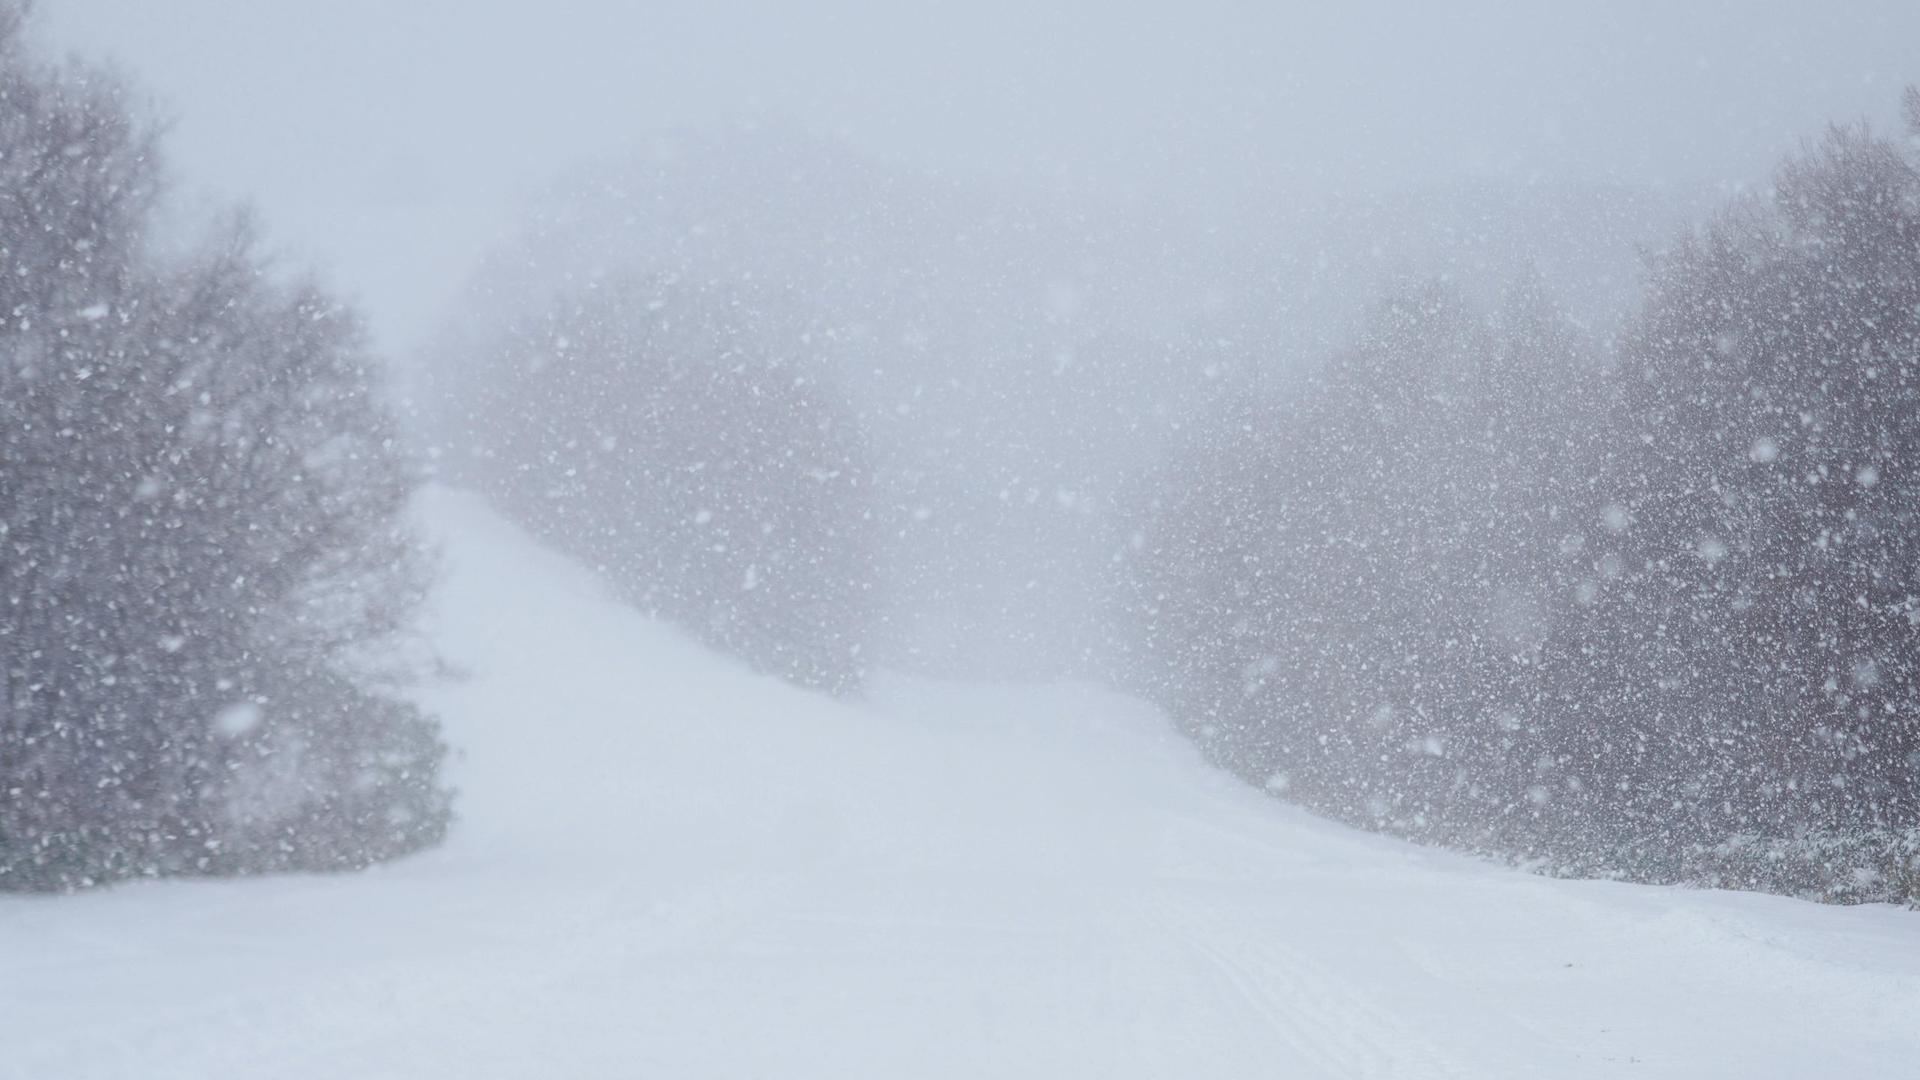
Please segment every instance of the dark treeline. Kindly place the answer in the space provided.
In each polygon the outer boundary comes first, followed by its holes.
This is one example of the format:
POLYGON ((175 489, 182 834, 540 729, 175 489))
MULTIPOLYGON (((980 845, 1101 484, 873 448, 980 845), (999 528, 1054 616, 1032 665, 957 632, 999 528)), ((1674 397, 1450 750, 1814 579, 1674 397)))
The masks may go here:
POLYGON ((433 843, 447 826, 448 798, 434 778, 442 752, 434 723, 392 692, 405 673, 375 654, 403 625, 424 585, 422 564, 400 518, 412 484, 388 418, 372 394, 372 364, 352 315, 315 287, 272 279, 239 222, 215 229, 184 256, 160 256, 148 236, 161 186, 155 137, 129 113, 120 84, 97 70, 42 64, 22 49, 22 5, 0 1, 0 680, 0 889, 66 889, 132 876, 356 867, 433 843))
MULTIPOLYGON (((1154 485, 1148 521, 1122 560, 1127 679, 1171 708, 1225 767, 1320 811, 1369 827, 1537 863, 1550 871, 1754 888, 1841 900, 1920 898, 1920 664, 1916 453, 1920 453, 1920 168, 1907 146, 1844 127, 1783 165, 1769 197, 1739 201, 1651 261, 1647 299, 1611 350, 1587 342, 1530 283, 1488 314, 1439 286, 1383 302, 1360 340, 1276 403, 1249 398, 1197 428, 1154 485)), ((1908 92, 1908 123, 1920 138, 1920 93, 1908 92)))

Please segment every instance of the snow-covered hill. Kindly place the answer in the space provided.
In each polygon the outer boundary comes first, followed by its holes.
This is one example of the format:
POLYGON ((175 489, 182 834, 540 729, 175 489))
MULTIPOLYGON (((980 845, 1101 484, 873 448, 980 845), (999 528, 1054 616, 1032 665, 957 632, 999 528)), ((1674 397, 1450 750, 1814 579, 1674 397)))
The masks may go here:
POLYGON ((540 550, 465 496, 434 493, 422 510, 448 549, 433 633, 464 676, 434 693, 461 754, 462 822, 444 850, 358 876, 135 885, 76 897, 0 899, 0 1076, 25 1078, 850 1077, 1892 1077, 1912 1075, 1920 1056, 1920 916, 1887 908, 1826 908, 1773 897, 1546 880, 1346 830, 1299 814, 1213 772, 1147 707, 1089 686, 976 687, 884 680, 866 704, 835 704, 750 675, 605 600, 585 574, 540 550))

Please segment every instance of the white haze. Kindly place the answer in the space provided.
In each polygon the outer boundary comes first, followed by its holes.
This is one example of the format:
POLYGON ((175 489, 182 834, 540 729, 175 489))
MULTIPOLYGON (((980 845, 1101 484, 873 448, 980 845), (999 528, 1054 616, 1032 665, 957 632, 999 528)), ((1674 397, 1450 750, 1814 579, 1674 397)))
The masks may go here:
POLYGON ((1088 1076, 1493 1077, 1908 1076, 1919 1052, 1920 869, 1920 0, 1325 3, 741 0, 35 0, 32 44, 83 58, 62 73, 9 50, 14 0, 0 2, 0 348, 0 598, 0 1077, 1088 1076), (160 221, 147 229, 149 157, 113 101, 72 91, 105 58, 166 124, 160 221), (179 227, 238 200, 257 206, 270 264, 225 233, 179 227), (1684 230, 1718 220, 1724 241, 1649 259, 1684 230), (285 302, 271 284, 313 265, 326 288, 285 302))
POLYGON ((1779 155, 1832 118, 1888 118, 1920 37, 1920 6, 1895 0, 1862 0, 1838 7, 1792 2, 1550 4, 1028 3, 629 3, 618 0, 335 0, 60 0, 42 5, 43 35, 58 46, 119 57, 176 119, 169 150, 186 182, 253 198, 283 244, 329 265, 342 286, 361 295, 390 351, 403 352, 429 335, 470 266, 510 220, 523 195, 579 160, 601 157, 657 130, 774 118, 844 140, 860 152, 962 178, 1117 198, 1152 196, 1187 205, 1441 184, 1469 177, 1602 180, 1673 187, 1718 187, 1762 181, 1779 155))
POLYGON ((423 355, 449 356, 448 330, 539 305, 556 281, 597 260, 681 273, 690 263, 801 289, 878 349, 844 359, 841 377, 877 442, 895 538, 880 574, 898 629, 883 660, 952 674, 1086 673, 1102 614, 1094 574, 1125 530, 1105 510, 1222 372, 1272 379, 1349 341, 1354 316, 1396 283, 1442 274, 1484 297, 1536 269, 1572 315, 1604 337, 1633 299, 1641 250, 1695 219, 1726 191, 1764 183, 1779 156, 1834 118, 1889 119, 1920 33, 1920 8, 1890 0, 1851 4, 1843 17, 1805 4, 1422 5, 788 4, 345 0, 325 5, 237 0, 66 0, 43 11, 46 36, 122 60, 175 120, 168 148, 186 190, 255 201, 278 246, 358 300, 408 387, 423 355), (854 274, 813 272, 818 236, 833 234, 854 274), (1177 340, 1217 342, 1219 355, 1169 357, 1177 340), (930 285, 917 303, 890 283, 906 272, 930 285), (732 232, 737 246, 671 243, 732 232))

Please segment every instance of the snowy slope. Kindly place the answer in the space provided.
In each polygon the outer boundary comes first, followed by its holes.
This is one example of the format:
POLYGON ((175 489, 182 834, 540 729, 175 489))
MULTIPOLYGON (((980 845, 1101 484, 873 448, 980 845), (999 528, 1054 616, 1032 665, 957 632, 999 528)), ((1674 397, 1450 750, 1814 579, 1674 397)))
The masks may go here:
POLYGON ((447 543, 447 580, 433 616, 443 651, 470 676, 435 693, 457 744, 464 819, 446 849, 361 876, 136 885, 72 898, 0 898, 0 1077, 1091 1077, 1912 1076, 1920 1057, 1920 915, 1886 908, 1825 908, 1772 897, 1549 881, 1352 832, 1295 813, 1208 770, 1148 708, 1093 688, 882 684, 868 705, 836 705, 751 676, 604 600, 586 577, 457 495, 435 494, 423 511, 447 543))

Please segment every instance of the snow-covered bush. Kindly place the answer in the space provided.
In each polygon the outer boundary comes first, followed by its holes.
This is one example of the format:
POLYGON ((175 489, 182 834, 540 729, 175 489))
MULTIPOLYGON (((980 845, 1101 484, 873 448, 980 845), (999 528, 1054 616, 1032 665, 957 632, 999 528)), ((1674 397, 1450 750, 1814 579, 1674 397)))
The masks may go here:
POLYGON ((637 606, 684 626, 707 642, 801 685, 843 694, 860 686, 873 618, 874 517, 865 443, 852 415, 824 377, 817 339, 779 303, 745 290, 654 275, 613 275, 558 297, 546 313, 513 322, 464 366, 451 396, 460 426, 451 468, 537 534, 591 565, 637 606))
POLYGON ((420 590, 422 569, 400 521, 410 482, 371 387, 370 362, 353 319, 318 289, 270 281, 239 223, 217 230, 192 254, 162 258, 146 240, 159 178, 154 137, 130 115, 117 82, 91 69, 46 66, 22 50, 19 5, 0 8, 0 679, 0 889, 65 889, 133 875, 354 867, 433 843, 447 824, 447 798, 433 778, 442 751, 432 721, 388 694, 392 666, 372 663, 379 642, 396 632, 420 590))

